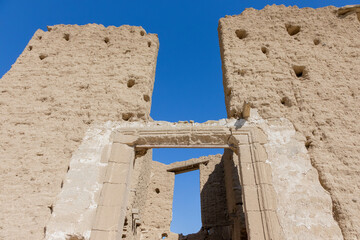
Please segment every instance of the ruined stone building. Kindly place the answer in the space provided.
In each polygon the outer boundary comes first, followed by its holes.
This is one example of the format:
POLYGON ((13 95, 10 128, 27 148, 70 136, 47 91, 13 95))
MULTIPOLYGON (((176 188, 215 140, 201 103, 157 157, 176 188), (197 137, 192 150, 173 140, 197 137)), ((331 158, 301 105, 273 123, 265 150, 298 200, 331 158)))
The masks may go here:
POLYGON ((211 239, 215 240, 244 239, 360 239, 360 48, 360 8, 355 6, 342 8, 328 7, 318 9, 277 6, 273 5, 260 10, 246 9, 242 14, 221 18, 218 26, 225 98, 228 118, 204 123, 182 122, 176 123, 152 121, 150 113, 159 41, 157 35, 147 33, 143 28, 130 26, 109 27, 93 24, 82 26, 59 25, 48 27, 47 31, 38 30, 10 70, 0 81, 0 154, 1 158, 0 221, 0 239, 100 239, 152 240, 161 239, 211 239), (202 228, 196 233, 185 236, 170 232, 174 175, 198 169, 200 174, 202 228), (224 154, 203 157, 167 165, 152 160, 152 148, 224 148, 224 154))

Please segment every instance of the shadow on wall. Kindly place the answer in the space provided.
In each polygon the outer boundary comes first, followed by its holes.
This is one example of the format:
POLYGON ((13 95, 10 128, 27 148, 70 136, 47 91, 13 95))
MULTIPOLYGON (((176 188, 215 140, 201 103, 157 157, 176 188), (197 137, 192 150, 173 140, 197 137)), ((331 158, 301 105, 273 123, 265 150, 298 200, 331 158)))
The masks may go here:
POLYGON ((199 232, 193 234, 185 235, 180 234, 178 240, 230 240, 238 236, 242 236, 237 239, 247 239, 244 213, 242 209, 242 201, 236 201, 236 199, 241 199, 241 188, 236 166, 235 165, 232 158, 232 151, 226 150, 225 151, 223 156, 218 155, 212 156, 209 162, 201 164, 199 165, 200 173, 201 207, 202 227, 199 232), (234 231, 239 233, 234 235, 234 231))

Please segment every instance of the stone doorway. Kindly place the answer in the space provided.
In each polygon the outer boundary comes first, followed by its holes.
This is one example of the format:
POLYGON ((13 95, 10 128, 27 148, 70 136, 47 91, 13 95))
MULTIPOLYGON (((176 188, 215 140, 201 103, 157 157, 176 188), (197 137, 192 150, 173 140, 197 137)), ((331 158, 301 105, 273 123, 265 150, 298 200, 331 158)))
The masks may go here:
MULTIPOLYGON (((96 218, 92 233, 93 239, 97 239, 96 232, 112 234, 126 238, 123 234, 127 205, 128 196, 130 192, 130 181, 135 158, 153 148, 222 148, 226 149, 224 157, 229 158, 234 157, 234 161, 236 172, 232 172, 232 185, 228 190, 229 199, 227 204, 232 210, 227 214, 232 215, 233 220, 228 230, 231 239, 240 239, 244 237, 241 225, 241 212, 245 212, 245 222, 248 239, 279 239, 280 233, 276 214, 275 193, 271 185, 271 170, 268 165, 264 163, 266 159, 266 153, 262 145, 267 140, 258 128, 230 128, 217 123, 196 125, 190 124, 161 124, 149 127, 128 127, 120 128, 115 132, 110 160, 114 166, 109 165, 107 172, 111 172, 116 164, 128 164, 129 168, 123 177, 125 183, 106 182, 101 193, 99 208, 115 208, 111 204, 115 196, 122 196, 122 204, 117 203, 117 212, 105 211, 101 209, 97 211, 96 218), (117 230, 107 230, 105 225, 97 224, 104 218, 109 218, 109 213, 114 220, 112 225, 117 224, 117 230)), ((189 165, 179 167, 176 171, 188 170, 189 165)), ((163 233, 160 238, 172 239, 168 233, 163 233)), ((131 221, 138 221, 140 226, 141 220, 136 218, 131 221)), ((135 209, 133 216, 138 214, 135 209)), ((190 235, 187 239, 191 240, 190 235)))
MULTIPOLYGON (((226 196, 227 214, 230 220, 230 227, 226 230, 231 239, 243 239, 245 230, 249 239, 282 239, 282 234, 276 212, 276 195, 272 185, 271 166, 265 163, 267 156, 264 146, 267 140, 266 135, 259 128, 239 126, 229 120, 221 120, 202 123, 179 123, 159 122, 115 124, 97 128, 90 132, 74 156, 62 190, 54 207, 54 212, 47 226, 47 238, 52 239, 81 236, 77 239, 97 239, 138 240, 140 235, 143 234, 147 223, 144 217, 147 200, 152 198, 150 193, 157 194, 155 189, 149 188, 152 170, 160 167, 153 165, 151 152, 153 148, 225 148, 223 157, 224 169, 230 168, 225 173, 226 185, 221 187, 226 188, 226 196), (136 199, 133 205, 131 199, 136 199)), ((212 215, 203 218, 206 223, 202 233, 210 234, 217 225, 222 225, 212 215)), ((141 238, 144 239, 171 239, 171 230, 157 234, 154 238, 141 238)), ((185 170, 190 166, 178 166, 177 171, 185 170)), ((169 176, 175 174, 166 168, 164 172, 169 176)), ((160 206, 157 211, 163 211, 164 206, 160 206)), ((156 211, 152 209, 149 214, 156 211)))

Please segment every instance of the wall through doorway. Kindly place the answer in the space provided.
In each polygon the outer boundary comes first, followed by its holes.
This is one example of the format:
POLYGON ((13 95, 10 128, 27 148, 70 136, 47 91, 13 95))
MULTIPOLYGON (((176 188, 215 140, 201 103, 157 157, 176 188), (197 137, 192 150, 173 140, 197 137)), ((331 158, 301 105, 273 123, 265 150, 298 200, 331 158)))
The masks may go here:
MULTIPOLYGON (((193 170, 183 173, 176 173, 175 179, 172 214, 171 230, 172 232, 185 235, 198 232, 202 228, 201 213, 201 202, 200 198, 201 194, 200 189, 200 174, 199 170, 193 170)), ((153 160, 166 164, 170 164, 176 162, 181 162, 200 157, 210 155, 223 154, 224 149, 206 149, 188 148, 184 149, 174 148, 163 148, 161 149, 153 149, 153 160)))

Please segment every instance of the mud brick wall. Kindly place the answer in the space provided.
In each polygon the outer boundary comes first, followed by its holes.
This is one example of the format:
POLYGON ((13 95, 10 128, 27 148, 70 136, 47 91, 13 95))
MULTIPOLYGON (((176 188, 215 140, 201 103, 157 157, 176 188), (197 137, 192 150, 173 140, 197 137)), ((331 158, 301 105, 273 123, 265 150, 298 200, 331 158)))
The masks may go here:
POLYGON ((293 123, 296 130, 307 139, 305 145, 311 157, 312 164, 318 171, 321 184, 331 194, 334 218, 339 224, 345 239, 353 239, 360 238, 360 184, 360 145, 360 128, 358 122, 360 115, 360 83, 358 79, 360 72, 360 22, 355 12, 340 16, 337 13, 338 9, 332 6, 318 9, 278 6, 266 6, 263 10, 247 9, 240 15, 221 18, 219 24, 219 32, 223 71, 224 91, 228 117, 240 117, 244 101, 248 101, 252 108, 256 108, 264 119, 285 117, 293 123))
POLYGON ((130 26, 112 27, 105 27, 101 25, 90 24, 85 26, 69 25, 59 25, 48 27, 48 31, 38 30, 10 70, 0 81, 0 156, 1 161, 0 172, 1 189, 0 194, 0 239, 39 239, 43 238, 45 222, 49 219, 53 202, 62 185, 62 180, 66 173, 72 153, 79 145, 90 124, 111 121, 142 121, 149 118, 157 55, 159 45, 157 35, 147 34, 143 28, 130 26))

